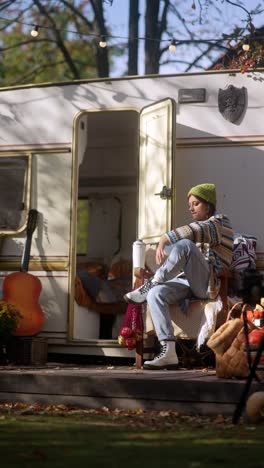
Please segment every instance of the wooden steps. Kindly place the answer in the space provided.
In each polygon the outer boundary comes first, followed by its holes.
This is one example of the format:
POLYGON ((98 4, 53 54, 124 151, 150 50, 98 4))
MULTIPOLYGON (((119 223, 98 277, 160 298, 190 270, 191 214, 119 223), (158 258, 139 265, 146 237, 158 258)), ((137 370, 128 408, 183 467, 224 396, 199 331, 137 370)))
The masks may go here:
MULTIPOLYGON (((149 371, 126 366, 119 367, 109 366, 81 366, 58 364, 48 364, 42 367, 24 367, 4 366, 0 367, 0 402, 18 402, 48 404, 67 404, 85 408, 99 408, 105 406, 110 408, 133 409, 172 410, 191 414, 195 413, 204 415, 217 414, 232 415, 239 400, 245 384, 245 380, 231 380, 217 378, 214 371, 206 372, 200 369, 171 371, 149 371)), ((250 393, 259 390, 264 390, 264 384, 254 381, 251 386, 250 393)))

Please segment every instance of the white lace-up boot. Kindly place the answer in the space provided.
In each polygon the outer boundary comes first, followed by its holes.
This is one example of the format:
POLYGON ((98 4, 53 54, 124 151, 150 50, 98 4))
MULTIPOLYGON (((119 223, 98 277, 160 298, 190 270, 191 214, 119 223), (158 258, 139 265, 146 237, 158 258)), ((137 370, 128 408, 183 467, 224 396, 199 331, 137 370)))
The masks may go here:
POLYGON ((124 295, 124 300, 129 303, 136 304, 141 304, 145 302, 147 297, 147 295, 150 289, 159 284, 161 284, 154 280, 154 278, 150 278, 152 279, 147 280, 143 285, 136 289, 124 295))
POLYGON ((162 341, 160 342, 161 346, 161 351, 159 355, 154 358, 154 359, 149 361, 145 361, 144 365, 143 366, 144 369, 150 369, 155 370, 166 369, 170 370, 179 368, 178 363, 179 363, 175 347, 175 341, 162 341))

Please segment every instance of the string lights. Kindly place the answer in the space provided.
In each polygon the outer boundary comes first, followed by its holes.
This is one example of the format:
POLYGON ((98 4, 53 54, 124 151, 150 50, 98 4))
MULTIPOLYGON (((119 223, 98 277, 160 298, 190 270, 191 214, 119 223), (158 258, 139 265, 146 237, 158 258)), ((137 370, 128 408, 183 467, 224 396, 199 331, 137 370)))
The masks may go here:
POLYGON ((176 40, 173 38, 171 41, 170 46, 169 44, 169 48, 170 52, 175 52, 176 50, 176 40))
POLYGON ((99 40, 99 45, 101 48, 105 48, 107 47, 107 43, 106 38, 104 35, 102 35, 100 41, 99 40))
MULTIPOLYGON (((223 34, 224 37, 211 39, 212 38, 192 39, 187 39, 177 40, 173 37, 170 39, 159 39, 148 37, 138 37, 133 40, 147 40, 155 42, 169 42, 168 48, 170 52, 175 52, 178 45, 183 44, 212 44, 219 45, 223 43, 227 43, 226 48, 227 50, 229 48, 228 44, 234 39, 233 35, 228 36, 223 34)), ((71 34, 75 34, 81 37, 94 37, 100 39, 98 44, 102 49, 108 46, 107 39, 122 39, 128 40, 128 37, 120 36, 108 35, 107 36, 93 33, 81 33, 77 31, 65 29, 60 30, 71 34)), ((54 30, 59 30, 56 28, 44 26, 40 26, 37 24, 27 23, 16 20, 15 21, 16 22, 23 25, 32 27, 30 33, 33 38, 38 38, 41 29, 54 30)), ((249 40, 247 39, 241 33, 241 36, 235 38, 238 42, 243 40, 242 49, 247 52, 250 48, 249 40)), ((0 20, 7 22, 13 23, 14 21, 3 17, 0 17, 0 20)), ((264 38, 263 36, 258 36, 259 40, 264 38)), ((251 22, 251 27, 253 30, 253 26, 251 22)))
POLYGON ((243 45, 242 44, 242 49, 245 51, 249 51, 250 47, 250 45, 248 41, 245 41, 243 45))
POLYGON ((35 24, 34 29, 32 29, 30 34, 31 34, 32 37, 37 37, 39 34, 39 27, 40 26, 36 25, 35 24))

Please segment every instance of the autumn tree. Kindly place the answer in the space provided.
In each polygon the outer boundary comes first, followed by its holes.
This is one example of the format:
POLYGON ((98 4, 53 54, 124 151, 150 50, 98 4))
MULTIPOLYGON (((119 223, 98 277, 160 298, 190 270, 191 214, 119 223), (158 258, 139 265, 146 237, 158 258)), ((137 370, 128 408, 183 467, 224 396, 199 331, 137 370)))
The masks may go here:
MULTIPOLYGON (((127 0, 127 38, 118 38, 110 26, 107 13, 116 0, 5 0, 0 3, 0 85, 6 85, 91 78, 111 76, 113 65, 117 56, 122 55, 124 66, 120 73, 126 75, 135 75, 139 73, 152 74, 162 73, 168 64, 174 72, 183 71, 202 70, 216 62, 216 57, 230 55, 230 50, 234 50, 256 15, 261 13, 261 8, 249 11, 243 6, 243 1, 236 2, 232 0, 188 0, 184 3, 180 0, 127 0), (244 25, 226 35, 222 34, 217 37, 211 23, 221 24, 222 13, 221 8, 222 3, 231 4, 233 9, 241 10, 245 16, 244 25), (175 54, 168 52, 168 46, 173 39, 178 49, 175 54), (30 36, 30 29, 37 24, 40 32, 37 37, 30 36), (144 52, 144 69, 139 61, 139 50, 144 52), (107 41, 108 47, 99 47, 99 40, 104 37, 107 41), (139 24, 145 28, 139 39, 139 24), (195 25, 200 27, 200 37, 194 30, 195 25), (235 40, 235 47, 230 41, 232 34, 235 40), (239 30, 239 36, 234 37, 234 32, 239 30)), ((262 62, 259 57, 246 54, 244 60, 259 66, 262 62)))
POLYGON ((197 1, 193 0, 189 2, 193 13, 189 13, 187 19, 183 7, 183 1, 154 0, 150 2, 146 1, 145 14, 145 74, 159 73, 161 67, 167 64, 172 64, 184 66, 184 71, 188 72, 193 69, 205 70, 205 62, 214 63, 217 57, 232 56, 234 68, 236 63, 243 68, 250 65, 263 66, 263 42, 259 42, 258 36, 263 36, 263 32, 257 32, 253 25, 254 18, 264 12, 264 8, 260 5, 250 10, 244 7, 243 1, 227 0, 219 1, 215 0, 197 1), (212 20, 223 28, 223 15, 221 9, 223 3, 230 5, 235 13, 242 12, 243 19, 240 27, 230 29, 229 34, 220 33, 217 38, 216 32, 211 25, 212 20), (241 54, 241 38, 251 38, 251 51, 241 54), (168 53, 169 40, 174 38, 177 49, 177 53, 173 55, 168 53), (193 27, 194 23, 201 26, 201 36, 197 39, 193 27), (233 39, 234 46, 230 46, 233 39))
POLYGON ((239 69, 244 74, 249 68, 254 69, 264 67, 264 26, 256 29, 252 20, 252 13, 239 5, 247 14, 246 28, 243 29, 239 27, 235 28, 231 37, 227 37, 227 42, 228 50, 223 56, 217 59, 211 68, 216 70, 225 69, 239 69))
POLYGON ((1 3, 0 8, 1 21, 0 34, 0 42, 2 54, 0 68, 1 72, 0 81, 1 85, 10 84, 18 84, 31 82, 54 81, 109 76, 109 58, 114 51, 114 47, 103 49, 98 46, 101 35, 106 35, 108 31, 105 24, 103 5, 104 0, 78 1, 63 0, 49 1, 34 0, 30 1, 10 0, 1 3), (34 24, 38 25, 38 37, 29 36, 30 30, 34 24))

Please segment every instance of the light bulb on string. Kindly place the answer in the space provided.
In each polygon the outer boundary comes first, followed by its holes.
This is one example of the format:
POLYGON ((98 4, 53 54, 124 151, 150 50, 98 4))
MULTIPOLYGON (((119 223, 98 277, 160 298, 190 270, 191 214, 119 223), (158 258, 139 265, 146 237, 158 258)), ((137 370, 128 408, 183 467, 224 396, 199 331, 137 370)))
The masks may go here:
POLYGON ((104 35, 102 36, 101 37, 99 44, 100 47, 103 48, 107 47, 107 44, 105 36, 104 35))
POLYGON ((169 44, 169 48, 170 52, 175 52, 176 50, 176 40, 173 38, 171 41, 170 46, 169 44))
POLYGON ((249 51, 250 47, 250 45, 247 41, 242 45, 242 49, 245 51, 249 51))
POLYGON ((33 37, 37 37, 39 34, 39 27, 40 26, 36 25, 35 24, 34 29, 31 30, 31 36, 33 37))

